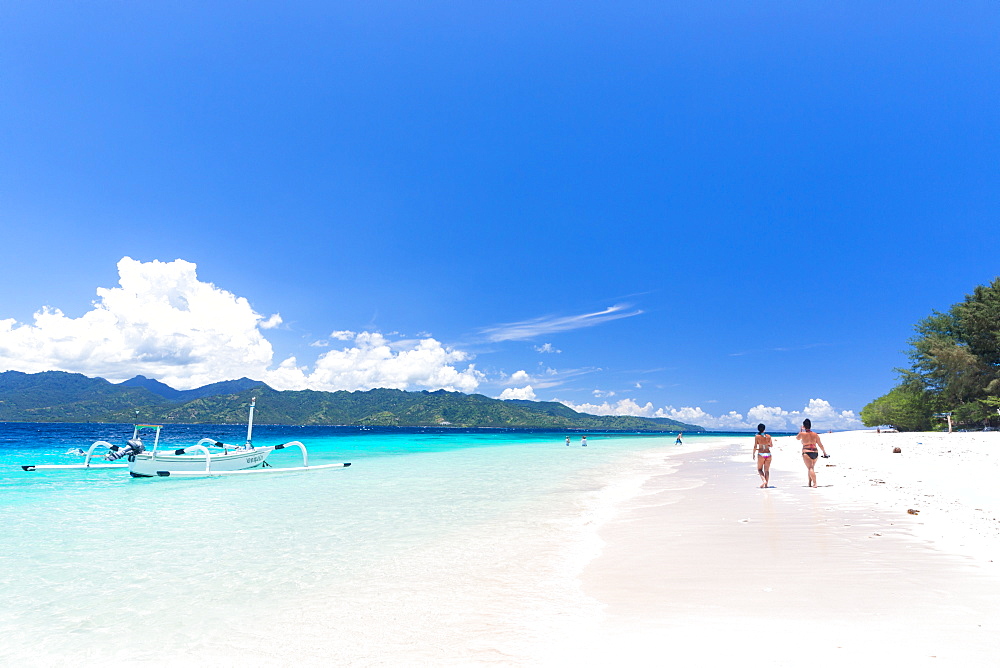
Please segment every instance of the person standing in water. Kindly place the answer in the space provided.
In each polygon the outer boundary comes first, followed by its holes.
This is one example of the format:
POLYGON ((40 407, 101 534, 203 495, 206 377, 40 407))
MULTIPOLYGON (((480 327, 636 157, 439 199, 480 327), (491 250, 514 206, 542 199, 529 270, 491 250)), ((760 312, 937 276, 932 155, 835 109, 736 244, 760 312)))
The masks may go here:
POLYGON ((819 455, 817 449, 822 450, 824 459, 828 456, 819 436, 811 430, 811 420, 807 418, 802 422, 802 428, 796 438, 802 442, 802 454, 803 460, 807 468, 808 478, 808 487, 817 487, 815 470, 814 469, 816 461, 819 455))
POLYGON ((758 434, 755 435, 753 456, 755 456, 757 464, 757 469, 762 481, 761 488, 767 488, 769 480, 769 470, 771 463, 771 452, 772 440, 771 436, 765 433, 765 425, 761 423, 757 425, 758 434))
POLYGON ((682 439, 683 433, 679 433, 676 438, 675 443, 675 445, 682 445, 683 443, 682 439))
POLYGON ((570 446, 571 442, 571 440, 570 436, 567 436, 565 445, 568 446, 570 446))
POLYGON ((583 447, 587 447, 587 439, 586 435, 583 435, 581 441, 582 441, 581 444, 583 447))

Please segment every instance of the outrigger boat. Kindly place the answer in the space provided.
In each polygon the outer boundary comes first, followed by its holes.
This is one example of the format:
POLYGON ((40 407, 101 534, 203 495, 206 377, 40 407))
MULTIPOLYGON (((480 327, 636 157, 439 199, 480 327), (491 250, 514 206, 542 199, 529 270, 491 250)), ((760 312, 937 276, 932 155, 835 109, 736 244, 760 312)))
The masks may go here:
POLYGON ((204 438, 195 445, 177 449, 160 449, 160 432, 163 425, 135 424, 132 438, 122 447, 103 441, 95 441, 88 450, 84 464, 56 465, 22 465, 24 471, 50 469, 87 469, 128 468, 132 477, 213 476, 258 473, 277 473, 350 467, 350 462, 309 466, 307 448, 299 440, 272 446, 257 447, 252 444, 253 415, 255 406, 255 397, 251 400, 246 441, 244 445, 229 445, 214 439, 204 438), (303 465, 296 467, 273 467, 266 461, 272 452, 295 446, 301 451, 303 465), (144 430, 154 430, 152 449, 147 449, 140 437, 144 430), (100 448, 108 448, 103 460, 113 463, 92 463, 94 452, 100 448), (128 463, 117 462, 124 458, 128 463))

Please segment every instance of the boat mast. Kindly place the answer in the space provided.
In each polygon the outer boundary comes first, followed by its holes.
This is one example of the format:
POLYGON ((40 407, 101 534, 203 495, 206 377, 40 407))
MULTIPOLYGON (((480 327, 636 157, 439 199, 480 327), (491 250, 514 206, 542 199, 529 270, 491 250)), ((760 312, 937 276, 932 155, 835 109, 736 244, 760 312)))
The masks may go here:
POLYGON ((249 415, 248 426, 246 441, 246 447, 252 447, 252 439, 253 417, 255 405, 255 396, 251 400, 249 415))

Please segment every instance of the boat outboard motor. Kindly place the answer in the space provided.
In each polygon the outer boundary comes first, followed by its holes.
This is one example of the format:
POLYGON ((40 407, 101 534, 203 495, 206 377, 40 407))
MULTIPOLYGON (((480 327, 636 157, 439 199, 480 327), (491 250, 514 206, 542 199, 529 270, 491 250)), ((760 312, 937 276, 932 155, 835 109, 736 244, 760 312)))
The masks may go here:
POLYGON ((114 461, 129 455, 129 461, 134 461, 134 456, 139 453, 143 452, 145 449, 140 439, 129 439, 125 447, 113 446, 112 445, 105 459, 109 461, 114 461))

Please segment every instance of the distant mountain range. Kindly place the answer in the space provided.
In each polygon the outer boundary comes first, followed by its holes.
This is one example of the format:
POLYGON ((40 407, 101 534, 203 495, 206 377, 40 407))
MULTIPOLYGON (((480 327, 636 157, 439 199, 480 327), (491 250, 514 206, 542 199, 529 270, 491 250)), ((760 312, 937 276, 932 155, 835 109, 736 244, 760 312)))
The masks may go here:
POLYGON ((625 416, 597 416, 577 412, 560 403, 519 400, 499 400, 476 394, 470 395, 442 390, 412 392, 389 389, 347 392, 277 391, 261 382, 245 378, 221 382, 186 391, 177 390, 157 380, 138 376, 118 384, 78 374, 54 371, 31 374, 11 371, 0 373, 0 422, 134 422, 236 424, 245 422, 250 397, 258 397, 255 423, 266 424, 383 426, 445 426, 471 428, 523 428, 661 432, 673 431, 704 432, 702 427, 666 419, 625 416))
POLYGON ((157 380, 148 378, 140 374, 130 379, 117 384, 124 387, 142 387, 159 396, 170 401, 181 402, 224 394, 234 394, 261 386, 263 383, 245 377, 237 380, 223 381, 214 383, 190 390, 177 390, 157 380))

